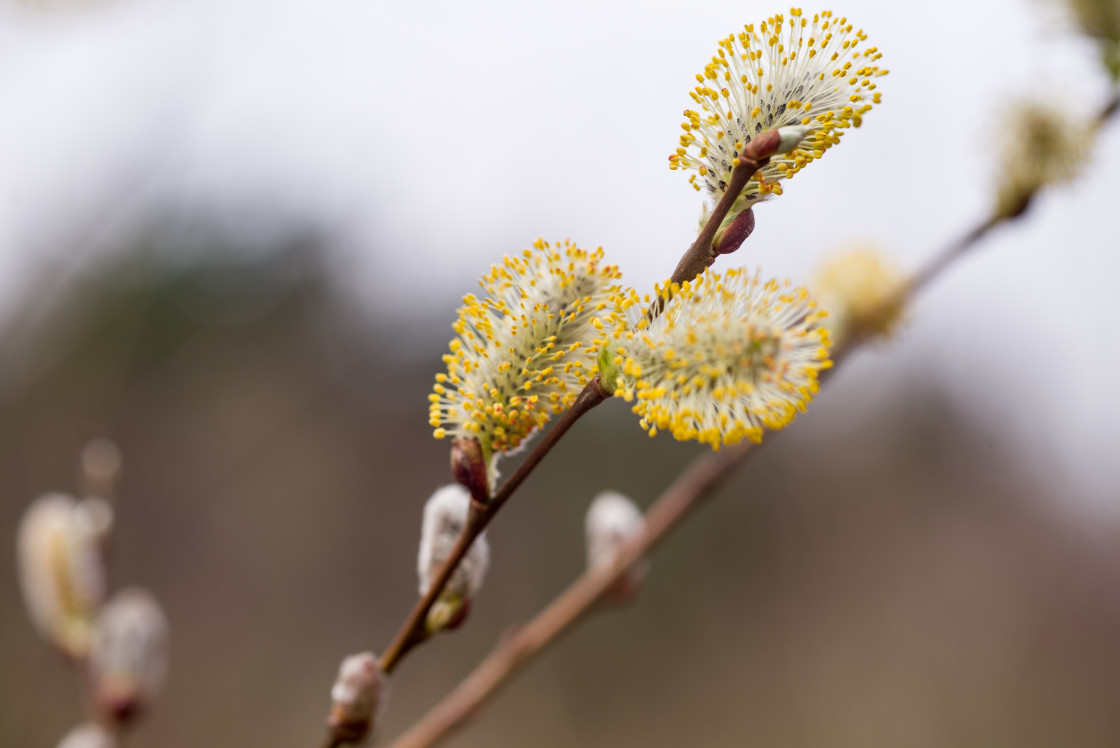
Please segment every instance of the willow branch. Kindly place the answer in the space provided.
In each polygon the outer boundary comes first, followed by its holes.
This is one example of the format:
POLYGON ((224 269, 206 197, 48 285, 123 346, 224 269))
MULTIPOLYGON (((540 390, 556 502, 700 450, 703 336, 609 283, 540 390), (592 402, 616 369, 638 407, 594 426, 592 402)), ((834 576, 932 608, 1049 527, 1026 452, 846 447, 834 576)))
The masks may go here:
POLYGON ((1115 116, 1120 107, 1120 87, 1113 89, 1109 98, 1099 114, 1096 120, 1098 127, 1106 124, 1111 117, 1115 116))
MULTIPOLYGON (((603 598, 634 563, 648 554, 719 486, 735 468, 757 453, 759 446, 745 443, 697 458, 655 502, 647 512, 645 530, 620 546, 614 563, 608 568, 590 568, 525 626, 507 635, 461 684, 393 743, 388 748, 424 748, 436 744, 470 717, 527 663, 571 628, 603 598)), ((938 253, 903 291, 907 298, 923 289, 994 227, 999 221, 986 220, 938 253)), ((836 366, 822 374, 822 384, 867 338, 858 337, 834 351, 836 366)), ((898 303, 898 299, 887 299, 883 307, 898 303)))
POLYGON ((672 283, 681 283, 692 280, 712 264, 717 253, 712 248, 720 227, 750 179, 763 167, 769 163, 769 159, 778 149, 781 139, 777 130, 767 130, 748 142, 738 158, 738 163, 733 169, 727 187, 697 238, 681 259, 671 278, 672 283))
POLYGON ((440 569, 425 595, 420 598, 380 659, 380 667, 388 675, 409 651, 428 637, 425 624, 428 613, 473 543, 516 490, 579 418, 607 399, 608 395, 602 390, 597 374, 579 394, 574 402, 499 490, 487 502, 472 501, 472 509, 465 527, 450 555, 440 569))
MULTIPOLYGON (((635 562, 650 552, 719 486, 732 470, 758 451, 757 446, 747 443, 697 458, 647 511, 645 530, 620 546, 611 567, 589 569, 525 626, 508 634, 460 685, 393 743, 389 748, 425 748, 436 743, 464 722, 535 656, 560 638, 603 598, 635 562)), ((701 233, 679 263, 672 281, 691 280, 714 261, 713 243, 718 229, 751 176, 765 164, 776 148, 776 141, 768 146, 759 139, 746 147, 724 194, 701 233), (749 159, 751 146, 769 148, 759 160, 749 159)), ((880 303, 885 313, 919 293, 1007 217, 993 216, 983 221, 940 252, 894 295, 880 303)), ((868 339, 865 334, 856 335, 832 353, 837 366, 821 375, 822 383, 868 339)), ((1120 89, 1115 89, 1096 119, 1099 128, 1120 110, 1120 89)))
MULTIPOLYGON (((978 243, 980 239, 1004 220, 1022 216, 1034 202, 1039 192, 1035 191, 1025 198, 1021 209, 1012 216, 1002 217, 995 215, 975 227, 956 242, 947 247, 926 266, 913 276, 906 289, 902 292, 904 297, 912 296, 922 289, 949 265, 978 243)), ((1092 123, 1099 129, 1108 123, 1120 110, 1120 88, 1113 90, 1092 123)))
MULTIPOLYGON (((601 390, 597 375, 579 395, 576 401, 499 490, 486 500, 479 497, 477 487, 472 487, 472 511, 464 532, 425 595, 419 599, 381 658, 381 667, 388 675, 410 650, 427 638, 424 625, 428 613, 472 544, 502 507, 576 420, 609 396, 601 390)), ((672 277, 673 282, 692 280, 711 264, 715 256, 713 244, 722 223, 752 176, 767 163, 782 141, 776 129, 760 134, 745 146, 723 195, 697 238, 682 257, 672 277)))
POLYGON ((583 615, 626 573, 628 567, 652 549, 726 477, 732 468, 757 449, 755 445, 746 443, 703 456, 694 461, 662 495, 648 512, 644 531, 621 546, 611 567, 590 569, 523 628, 511 632, 485 660, 446 698, 402 736, 391 744, 390 748, 415 748, 432 745, 460 724, 517 671, 569 629, 583 615))

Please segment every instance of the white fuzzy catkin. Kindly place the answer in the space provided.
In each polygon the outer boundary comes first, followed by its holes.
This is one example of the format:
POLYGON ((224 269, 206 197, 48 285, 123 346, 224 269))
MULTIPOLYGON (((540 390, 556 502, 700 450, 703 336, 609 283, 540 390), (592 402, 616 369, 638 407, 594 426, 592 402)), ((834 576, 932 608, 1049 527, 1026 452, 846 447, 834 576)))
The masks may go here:
POLYGON ((588 567, 609 566, 613 561, 619 545, 640 531, 644 525, 643 515, 636 505, 629 499, 621 494, 611 491, 605 491, 598 494, 592 502, 588 510, 585 523, 588 567))
MULTIPOLYGON (((643 530, 645 522, 642 512, 630 499, 616 492, 604 491, 597 495, 589 507, 585 521, 585 525, 588 567, 592 569, 609 567, 614 562, 620 546, 643 530)), ((648 561, 643 559, 631 566, 611 591, 611 596, 618 601, 628 600, 636 593, 648 569, 648 561)))
POLYGON ((90 673, 97 706, 107 718, 122 720, 149 706, 158 694, 165 680, 167 663, 168 626, 166 617, 155 599, 142 588, 128 588, 116 594, 104 608, 98 618, 89 659, 90 673))
MULTIPOLYGON (((449 556, 466 526, 470 504, 469 492, 461 485, 453 484, 438 489, 425 504, 418 561, 419 591, 421 595, 427 594, 440 569, 449 556)), ((485 533, 481 533, 475 540, 444 588, 429 618, 429 629, 436 630, 452 625, 464 606, 470 603, 482 585, 489 564, 490 552, 485 533)))
POLYGON ((103 727, 95 723, 86 723, 75 728, 68 733, 57 746, 57 748, 117 748, 118 743, 113 735, 103 727))
POLYGON ((45 638, 69 656, 78 659, 84 658, 89 650, 94 620, 105 593, 105 576, 98 535, 87 514, 73 497, 63 494, 47 494, 36 499, 25 512, 19 528, 17 553, 20 581, 30 617, 45 638))
POLYGON ((337 678, 331 689, 332 704, 328 724, 338 736, 352 742, 360 741, 372 729, 380 706, 384 701, 386 679, 376 656, 371 652, 364 652, 346 657, 341 664, 337 678))

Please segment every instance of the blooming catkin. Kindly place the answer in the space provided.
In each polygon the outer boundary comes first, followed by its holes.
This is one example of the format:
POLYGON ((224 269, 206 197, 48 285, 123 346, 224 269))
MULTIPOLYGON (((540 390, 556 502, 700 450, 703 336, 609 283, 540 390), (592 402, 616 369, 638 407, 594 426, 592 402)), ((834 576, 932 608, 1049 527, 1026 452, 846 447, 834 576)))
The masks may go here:
POLYGON ((651 300, 633 293, 619 299, 611 345, 615 355, 612 370, 616 371, 615 394, 635 403, 632 410, 641 416, 641 426, 652 435, 667 429, 677 440, 696 440, 716 448, 746 439, 759 442, 764 429, 778 429, 788 424, 818 390, 818 373, 829 366, 829 334, 819 323, 824 315, 804 290, 737 269, 721 274, 708 270, 691 283, 667 284, 657 292, 663 311, 651 320, 647 310, 651 300))
POLYGON ((484 296, 466 295, 454 326, 456 334, 444 359, 448 371, 437 375, 433 393, 429 397, 429 417, 438 439, 447 436, 473 438, 480 442, 485 460, 517 448, 552 416, 568 408, 594 371, 596 328, 619 288, 617 267, 604 264, 602 250, 586 251, 566 241, 556 247, 540 239, 518 256, 507 257, 480 280, 484 296))
POLYGON ((810 285, 813 295, 829 314, 821 324, 828 328, 834 344, 839 345, 856 336, 884 338, 892 334, 899 324, 903 315, 907 278, 883 253, 868 247, 855 247, 837 253, 827 258, 810 285))
POLYGON ((1001 218, 1013 217, 1023 211, 1034 194, 1044 187, 1070 181, 1076 177, 1087 161, 1095 130, 1092 124, 1071 115, 1065 110, 1051 103, 1038 100, 1025 99, 1010 104, 1004 116, 1005 120, 997 188, 996 215, 1001 218))
POLYGON ((863 116, 882 99, 874 79, 889 73, 877 64, 882 55, 876 47, 866 45, 866 34, 829 10, 806 17, 799 8, 792 8, 788 18, 779 14, 720 41, 718 53, 697 77, 698 84, 690 96, 701 111, 686 109, 679 146, 669 158, 670 168, 695 172, 688 178, 696 190, 705 190, 713 206, 722 196, 744 145, 764 130, 794 125, 806 125, 810 130, 798 148, 785 155, 777 156, 751 178, 729 213, 729 221, 758 201, 782 192, 780 181, 791 177, 838 142, 844 130, 861 124, 863 116))
MULTIPOLYGON (((438 489, 427 502, 424 509, 418 560, 419 593, 426 595, 466 527, 470 504, 470 494, 460 485, 452 484, 438 489)), ((450 578, 429 614, 427 623, 430 631, 456 627, 460 624, 469 610, 470 604, 482 584, 489 565, 490 553, 485 533, 480 533, 450 578)))

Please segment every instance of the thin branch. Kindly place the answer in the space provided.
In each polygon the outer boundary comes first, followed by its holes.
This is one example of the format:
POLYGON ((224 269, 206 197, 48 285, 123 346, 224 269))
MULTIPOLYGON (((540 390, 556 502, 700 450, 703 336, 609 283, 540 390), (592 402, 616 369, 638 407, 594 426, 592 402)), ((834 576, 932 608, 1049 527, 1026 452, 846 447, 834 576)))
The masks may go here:
POLYGON ((578 419, 609 397, 601 388, 597 374, 579 394, 575 401, 500 489, 485 503, 473 502, 467 525, 448 558, 439 571, 425 595, 420 598, 388 647, 381 656, 380 665, 385 674, 390 674, 404 656, 414 647, 428 638, 425 626, 427 615, 472 544, 515 491, 578 419))
POLYGON ((692 463, 662 495, 647 514, 645 531, 620 547, 614 563, 608 568, 595 568, 586 572, 527 625, 508 634, 497 647, 450 695, 390 746, 390 748, 415 748, 432 745, 473 714, 480 705, 525 664, 563 634, 603 596, 626 572, 628 567, 649 551, 726 478, 732 468, 757 449, 756 445, 746 443, 703 456, 692 463))
MULTIPOLYGON (((425 595, 420 598, 382 655, 380 663, 385 674, 391 673, 405 654, 428 637, 424 625, 429 611, 474 541, 522 483, 578 418, 610 396, 601 390, 597 375, 579 395, 576 401, 499 490, 486 501, 472 501, 472 512, 464 532, 425 595)), ((747 144, 740 156, 725 192, 696 240, 683 255, 672 277, 673 282, 692 280, 711 264, 715 255, 711 248, 722 223, 752 176, 767 163, 778 147, 781 139, 776 129, 758 135, 747 144)))
MULTIPOLYGON (((433 745, 465 722, 516 673, 533 658, 570 629, 605 596, 634 562, 646 555, 694 509, 699 506, 738 465, 757 452, 757 446, 747 443, 697 458, 659 498, 647 512, 644 532, 620 546, 612 567, 589 569, 523 628, 510 632, 459 686, 389 747, 394 748, 423 748, 433 745)), ((715 257, 712 246, 719 228, 751 176, 769 161, 776 144, 762 158, 750 159, 747 146, 723 196, 699 236, 680 261, 671 279, 677 283, 692 279, 709 266, 715 257)), ((984 221, 939 253, 899 292, 904 300, 916 295, 1002 221, 995 216, 984 221)), ((427 597, 418 604, 409 621, 382 660, 388 663, 387 673, 416 642, 410 641, 416 620, 421 626, 429 608, 473 540, 466 531, 456 548, 427 597)), ((582 412, 570 418, 566 415, 491 501, 494 509, 481 512, 480 531, 582 412)), ((821 375, 822 384, 867 338, 860 336, 832 353, 837 366, 821 375)), ((1120 110, 1120 89, 1115 89, 1097 118, 1100 127, 1120 110)), ((896 297, 884 301, 884 307, 900 302, 896 297)), ((328 741, 323 748, 338 748, 339 742, 328 741)))
MULTIPOLYGON (((1017 218, 1025 214, 1038 195, 1038 191, 1026 196, 1021 209, 1011 216, 1003 217, 994 215, 987 220, 979 224, 953 244, 946 248, 925 267, 914 275, 902 293, 904 297, 912 296, 921 290, 950 264, 964 254, 992 229, 1006 219, 1017 218)), ((1095 127, 1101 128, 1120 111, 1120 87, 1113 90, 1094 120, 1095 127)))
POLYGON ((992 229, 1003 220, 998 217, 992 217, 976 225, 973 229, 945 248, 925 266, 912 276, 908 283, 901 292, 904 299, 912 297, 926 287, 933 279, 937 277, 951 264, 962 256, 992 229))
POLYGON ((715 207, 697 238, 681 259, 671 278, 672 283, 680 283, 692 280, 714 262, 713 242, 723 222, 748 182, 769 160, 779 146, 781 138, 776 130, 767 130, 748 142, 740 155, 723 195, 715 207))
POLYGON ((1099 114, 1097 118, 1097 126, 1102 126, 1108 122, 1120 109, 1120 86, 1113 89, 1109 98, 1099 114))
MULTIPOLYGON (((647 512, 645 530, 620 547, 613 565, 606 569, 590 568, 525 626, 508 634, 459 686, 395 741, 388 748, 426 748, 435 744, 467 720, 528 662, 582 619, 636 561, 646 555, 693 510, 698 507, 733 470, 759 451, 757 445, 745 443, 697 458, 655 502, 647 512)), ((997 222, 988 219, 935 256, 929 264, 915 275, 915 281, 906 287, 908 296, 918 292, 984 236, 997 222)), ((822 384, 864 341, 860 337, 833 352, 836 366, 822 374, 822 384)), ((897 299, 888 299, 885 304, 897 304, 897 299)))

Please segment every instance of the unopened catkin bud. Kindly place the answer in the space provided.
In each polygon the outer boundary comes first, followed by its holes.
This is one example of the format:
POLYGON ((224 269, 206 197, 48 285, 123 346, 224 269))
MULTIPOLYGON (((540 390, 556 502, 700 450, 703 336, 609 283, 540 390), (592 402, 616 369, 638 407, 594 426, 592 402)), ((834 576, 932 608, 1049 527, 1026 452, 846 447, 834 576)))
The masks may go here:
MULTIPOLYGON (((593 569, 610 567, 615 562, 619 547, 642 531, 645 525, 643 514, 631 500, 616 492, 606 491, 597 495, 588 510, 585 523, 588 567, 593 569)), ((616 602, 627 602, 635 596, 648 569, 648 561, 643 559, 630 567, 609 592, 609 597, 616 602)))
POLYGON ((105 581, 103 561, 96 533, 92 531, 89 520, 72 497, 61 494, 49 494, 36 499, 24 514, 18 533, 18 564, 22 590, 31 619, 46 639, 68 656, 80 660, 88 654, 95 616, 104 597, 105 581))
MULTIPOLYGON (((448 558, 467 525, 470 502, 469 492, 460 485, 448 485, 437 490, 428 501, 424 510, 418 561, 419 591, 421 595, 427 594, 444 563, 448 558)), ((430 611, 426 622, 429 632, 458 627, 469 612, 470 604, 481 586, 489 564, 489 545, 483 532, 476 539, 454 572, 430 611)))
POLYGON ((753 209, 749 208, 726 220, 725 220, 713 239, 712 250, 713 254, 729 254, 737 250, 753 232, 756 223, 753 209))
POLYGON ((332 703, 327 725, 334 740, 343 743, 353 743, 363 740, 374 726, 379 708, 383 704, 386 690, 386 678, 375 655, 368 651, 347 657, 343 660, 336 680, 331 689, 332 703))
POLYGON ((122 725, 151 705, 163 685, 167 666, 168 626, 166 617, 155 599, 146 590, 130 588, 117 593, 104 608, 98 618, 89 659, 90 674, 95 704, 104 719, 122 725))
POLYGON ((94 723, 86 723, 75 728, 68 733, 58 745, 57 748, 117 748, 118 743, 114 735, 101 725, 94 723))

